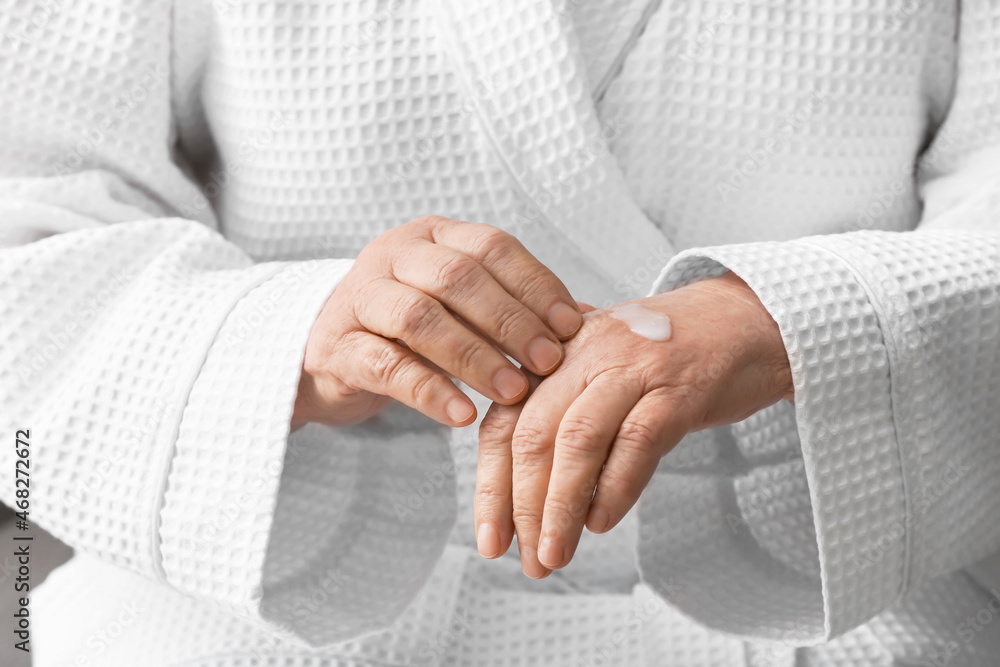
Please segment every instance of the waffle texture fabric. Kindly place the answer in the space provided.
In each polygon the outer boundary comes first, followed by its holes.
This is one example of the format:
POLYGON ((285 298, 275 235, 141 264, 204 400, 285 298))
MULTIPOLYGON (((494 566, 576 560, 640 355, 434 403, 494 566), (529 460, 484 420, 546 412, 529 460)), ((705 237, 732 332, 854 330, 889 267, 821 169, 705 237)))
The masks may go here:
MULTIPOLYGON (((33 596, 36 665, 173 666, 491 665, 878 666, 937 664, 995 667, 1000 651, 1000 405, 1000 5, 994 0, 797 3, 774 0, 510 0, 99 0, 57 2, 1 0, 0 5, 0 395, 3 433, 32 429, 32 517, 78 553, 33 596), (796 396, 732 426, 691 434, 662 463, 638 508, 608 536, 585 535, 573 565, 540 583, 524 579, 513 555, 488 563, 474 556, 471 503, 476 454, 475 428, 448 432, 400 408, 358 427, 288 429, 303 350, 314 317, 362 247, 386 229, 428 212, 491 223, 511 231, 583 300, 604 306, 732 270, 749 282, 779 325, 791 363, 796 396)), ((3 476, 3 502, 14 504, 13 477, 3 476)), ((3 447, 0 468, 13 469, 13 448, 3 447)))

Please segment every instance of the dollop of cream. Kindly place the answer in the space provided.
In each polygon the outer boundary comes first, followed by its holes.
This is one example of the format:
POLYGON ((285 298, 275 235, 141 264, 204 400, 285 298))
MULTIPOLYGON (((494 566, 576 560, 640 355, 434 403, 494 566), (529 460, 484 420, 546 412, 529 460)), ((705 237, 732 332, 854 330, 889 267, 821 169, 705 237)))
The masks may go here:
POLYGON ((609 312, 609 315, 626 323, 633 332, 652 341, 667 341, 671 335, 671 326, 669 318, 663 314, 644 307, 635 303, 631 303, 613 307, 609 312))

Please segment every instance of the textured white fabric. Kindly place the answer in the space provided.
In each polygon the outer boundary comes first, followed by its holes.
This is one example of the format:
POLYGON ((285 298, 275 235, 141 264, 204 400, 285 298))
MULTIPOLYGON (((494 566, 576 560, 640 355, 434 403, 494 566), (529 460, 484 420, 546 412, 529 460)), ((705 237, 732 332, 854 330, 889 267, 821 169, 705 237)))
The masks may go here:
POLYGON ((79 551, 34 597, 36 664, 165 665, 553 665, 830 666, 938 664, 954 642, 946 665, 996 666, 1000 624, 993 623, 1000 543, 1000 410, 1000 5, 995 0, 805 4, 779 1, 433 0, 88 0, 73 2, 0 2, 0 396, 3 430, 34 429, 32 517, 79 551), (475 558, 470 517, 476 429, 446 432, 399 408, 357 428, 287 431, 302 352, 314 316, 360 249, 380 232, 427 212, 486 222, 511 230, 582 299, 600 306, 732 269, 751 285, 779 324, 792 365, 796 396, 733 426, 692 434, 664 461, 638 509, 608 536, 585 535, 573 565, 539 583, 521 576, 513 553, 493 563, 475 558))

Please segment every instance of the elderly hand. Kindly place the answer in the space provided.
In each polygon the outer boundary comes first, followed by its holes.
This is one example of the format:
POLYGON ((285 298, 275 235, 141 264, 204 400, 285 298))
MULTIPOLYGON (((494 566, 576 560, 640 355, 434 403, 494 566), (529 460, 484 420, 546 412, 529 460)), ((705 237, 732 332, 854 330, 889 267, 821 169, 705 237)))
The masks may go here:
POLYGON ((777 325, 748 286, 731 273, 631 303, 668 316, 673 331, 666 341, 655 341, 634 332, 627 323, 614 315, 616 307, 584 314, 584 326, 566 346, 566 356, 560 367, 545 380, 533 379, 537 386, 527 399, 511 407, 494 403, 481 425, 475 503, 478 552, 493 559, 507 551, 516 530, 523 572, 538 579, 570 563, 584 527, 598 534, 614 528, 636 502, 660 461, 688 432, 739 421, 793 393, 789 364, 777 325))
POLYGON ((391 229, 366 246, 324 306, 309 335, 292 421, 293 428, 307 422, 341 425, 359 422, 375 414, 392 397, 449 426, 465 426, 476 418, 475 406, 450 379, 452 375, 498 403, 512 404, 522 399, 530 388, 525 374, 504 356, 504 352, 534 374, 550 373, 563 358, 562 339, 574 334, 581 324, 581 313, 564 285, 511 235, 493 227, 430 216, 391 229))

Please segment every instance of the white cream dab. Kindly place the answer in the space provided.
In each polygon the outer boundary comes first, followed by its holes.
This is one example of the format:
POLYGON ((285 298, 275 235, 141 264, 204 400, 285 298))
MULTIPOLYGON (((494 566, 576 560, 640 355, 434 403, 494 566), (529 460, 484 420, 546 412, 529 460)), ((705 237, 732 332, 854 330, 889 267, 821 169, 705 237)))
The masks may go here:
POLYGON ((610 316, 625 322, 634 333, 653 341, 667 341, 671 335, 671 326, 669 318, 663 314, 644 307, 638 304, 633 303, 614 307, 609 312, 610 316))

